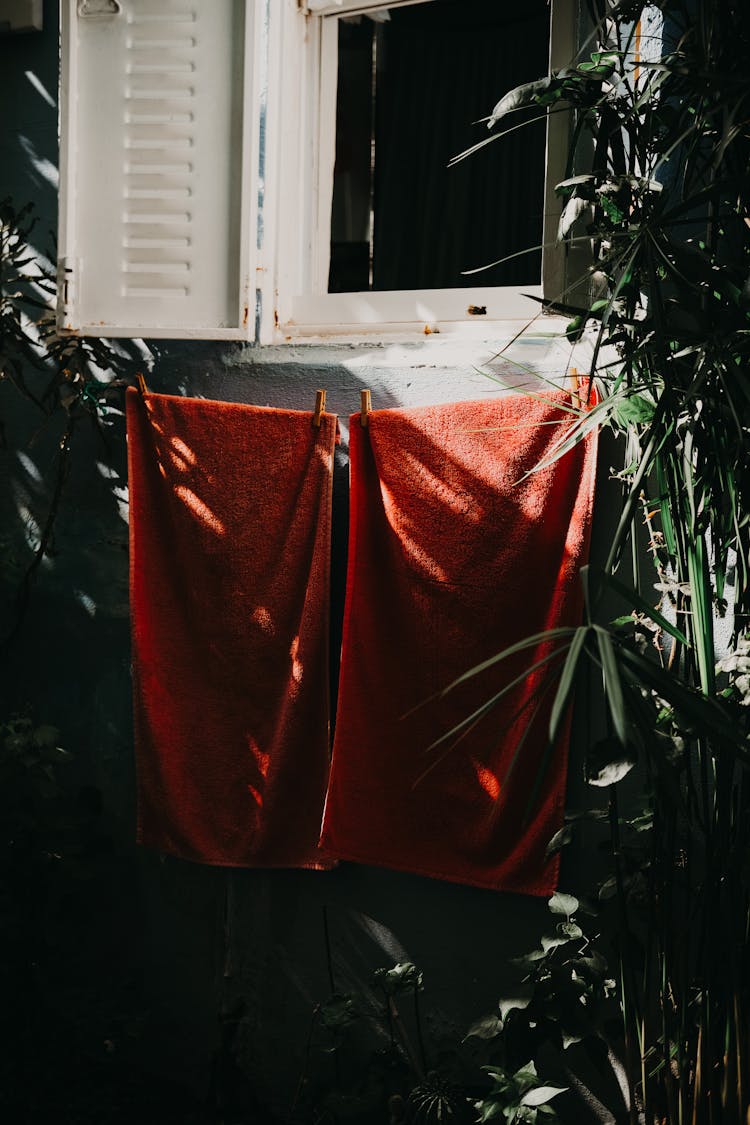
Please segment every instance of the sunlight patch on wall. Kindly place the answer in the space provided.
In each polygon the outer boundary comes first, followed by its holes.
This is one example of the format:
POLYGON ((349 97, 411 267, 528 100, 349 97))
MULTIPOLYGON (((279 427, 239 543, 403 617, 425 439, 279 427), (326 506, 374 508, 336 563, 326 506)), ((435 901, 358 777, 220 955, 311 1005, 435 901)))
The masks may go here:
POLYGON ((30 164, 39 177, 50 185, 56 192, 59 185, 59 173, 55 165, 45 157, 39 156, 32 141, 26 136, 19 134, 19 142, 30 164))
POLYGON ((93 618, 96 614, 96 604, 92 598, 82 590, 75 590, 74 595, 76 600, 84 609, 89 616, 93 618))
POLYGON ((31 85, 49 106, 56 109, 57 105, 56 101, 37 76, 31 71, 26 70, 25 76, 31 85))
POLYGON ((37 467, 30 457, 24 452, 20 450, 16 454, 18 460, 21 464, 26 472, 33 481, 38 484, 43 483, 43 479, 37 467))

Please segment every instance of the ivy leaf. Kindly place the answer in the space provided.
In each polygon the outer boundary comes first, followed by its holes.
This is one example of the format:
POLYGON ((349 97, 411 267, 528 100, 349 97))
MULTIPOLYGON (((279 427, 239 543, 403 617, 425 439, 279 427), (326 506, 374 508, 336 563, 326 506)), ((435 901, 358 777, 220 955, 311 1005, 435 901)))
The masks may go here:
POLYGON ((557 914, 562 914, 569 918, 575 913, 579 906, 579 900, 571 895, 565 894, 561 892, 555 892, 548 902, 548 905, 551 912, 557 914))
POLYGON ((573 831, 571 825, 567 824, 554 834, 547 845, 545 852, 545 859, 549 859, 553 855, 558 853, 563 847, 570 843, 573 837, 573 831))
POLYGON ((585 769, 586 780, 591 786, 604 787, 618 783, 630 772, 637 762, 636 754, 630 744, 623 746, 617 738, 606 738, 594 744, 586 758, 585 769))
POLYGON ((567 940, 577 940, 583 937, 583 931, 575 922, 565 922, 560 925, 559 930, 565 936, 567 940))
POLYGON ((599 888, 598 895, 600 901, 605 901, 614 897, 617 893, 617 881, 614 875, 603 882, 599 888))
POLYGON ((420 970, 411 962, 397 963, 391 970, 380 969, 375 971, 374 978, 388 995, 393 995, 414 989, 418 990, 422 988, 423 976, 420 970))
POLYGON ((502 1020, 505 1020, 509 1012, 516 1010, 522 1010, 529 1006, 530 1001, 530 997, 517 997, 510 999, 505 999, 498 1002, 502 1020))
POLYGON ((491 1015, 482 1018, 474 1023, 469 1029, 464 1037, 464 1041, 470 1038, 476 1038, 487 1040, 495 1038, 502 1032, 503 1024, 502 1020, 499 1016, 491 1015))
POLYGON ((332 1032, 340 1031, 349 1026, 360 1015, 356 999, 352 994, 334 994, 320 1006, 320 1020, 321 1026, 332 1032))

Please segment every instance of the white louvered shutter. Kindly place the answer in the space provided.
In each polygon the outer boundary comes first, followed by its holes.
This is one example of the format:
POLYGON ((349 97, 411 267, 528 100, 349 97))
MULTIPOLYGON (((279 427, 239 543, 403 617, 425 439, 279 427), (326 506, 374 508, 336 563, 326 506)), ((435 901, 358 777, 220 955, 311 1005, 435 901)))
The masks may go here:
POLYGON ((254 316, 259 100, 254 78, 259 70, 254 57, 259 45, 257 0, 62 0, 60 267, 60 327, 86 334, 114 336, 233 338, 246 336, 254 316))

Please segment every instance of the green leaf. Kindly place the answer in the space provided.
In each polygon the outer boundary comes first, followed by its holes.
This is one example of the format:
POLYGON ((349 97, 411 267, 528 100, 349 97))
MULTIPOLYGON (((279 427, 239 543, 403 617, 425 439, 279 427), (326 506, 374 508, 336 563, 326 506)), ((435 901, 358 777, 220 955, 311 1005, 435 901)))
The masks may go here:
POLYGON ((475 1103, 475 1108, 479 1111, 480 1115, 478 1119, 479 1125, 483 1125, 487 1122, 496 1120, 500 1117, 504 1115, 502 1104, 496 1100, 485 1099, 475 1103))
POLYGON ((423 985, 423 974, 413 963, 409 962, 397 963, 391 970, 379 969, 375 971, 374 978, 389 996, 413 990, 420 990, 423 985))
POLYGON ((528 1106, 539 1106, 548 1102, 561 1093, 568 1091, 568 1087, 540 1086, 526 1092, 521 1099, 521 1104, 528 1106))
POLYGON ((594 185, 596 178, 593 174, 583 174, 567 178, 555 185, 555 192, 559 193, 576 186, 587 184, 594 185))
POLYGON ((440 692, 440 697, 445 695, 461 684, 498 663, 529 648, 534 647, 544 642, 571 637, 577 631, 572 627, 562 627, 535 633, 512 645, 470 669, 456 678, 440 692))
POLYGON ((617 893, 617 881, 614 875, 603 882, 600 886, 598 892, 598 897, 600 901, 606 901, 614 897, 617 893))
POLYGON ((545 852, 545 859, 549 859, 553 855, 558 853, 563 847, 570 843, 573 837, 572 828, 568 823, 554 834, 547 845, 545 852))
POLYGON ((628 602, 632 603, 634 607, 648 617, 663 630, 686 646, 690 648, 687 636, 652 606, 634 589, 621 582, 612 575, 600 572, 600 579, 628 602))
POLYGON ((499 1016, 491 1015, 482 1018, 471 1025, 464 1038, 464 1041, 470 1038, 477 1038, 487 1040, 496 1038, 502 1032, 503 1024, 502 1020, 499 1016))
POLYGON ((565 923, 561 923, 559 927, 560 933, 568 940, 580 940, 583 936, 583 931, 576 923, 567 921, 565 923))
POLYGON ((536 100, 539 96, 549 92, 556 80, 553 76, 523 84, 506 93, 494 107, 487 124, 488 129, 492 128, 500 119, 509 113, 528 106, 536 104, 536 100))
POLYGON ((527 1008, 530 1002, 530 997, 518 997, 510 999, 502 999, 498 1004, 502 1020, 505 1021, 509 1012, 514 1011, 519 1011, 527 1008))
POLYGON ((579 900, 573 896, 557 891, 553 895, 548 901, 548 907, 552 913, 565 915, 568 919, 574 914, 579 907, 579 900))
POLYGON ((561 214, 558 227, 557 236, 557 241, 562 241, 573 227, 578 219, 587 211, 590 206, 589 202, 585 199, 574 195, 567 202, 561 214))
POLYGON ((557 692, 551 710, 549 726, 549 742, 555 742, 573 690, 580 655, 589 633, 589 626, 580 626, 576 631, 570 646, 561 674, 557 692))
POLYGON ((617 739, 604 739, 594 744, 590 751, 586 760, 585 770, 586 780, 591 786, 603 787, 615 784, 623 779, 636 764, 637 758, 634 752, 628 745, 624 747, 617 739))
POLYGON ((606 697, 616 735, 623 747, 627 744, 627 725, 621 680, 613 643, 609 632, 600 626, 593 626, 596 636, 604 673, 604 683, 606 697))
POLYGON ((515 1085, 520 1093, 524 1093, 528 1090, 538 1085, 538 1074, 534 1063, 530 1062, 515 1072, 512 1077, 515 1085))
POLYGON ((649 423, 653 417, 655 407, 653 402, 645 396, 637 394, 627 394, 619 399, 613 413, 615 418, 624 429, 630 424, 640 425, 649 423))
POLYGON ((714 672, 715 662, 713 636, 713 620, 711 608, 711 591, 703 536, 699 532, 693 542, 688 545, 687 557, 689 578, 691 590, 691 603, 694 625, 693 633, 702 689, 706 695, 712 694, 715 689, 715 679, 714 672))

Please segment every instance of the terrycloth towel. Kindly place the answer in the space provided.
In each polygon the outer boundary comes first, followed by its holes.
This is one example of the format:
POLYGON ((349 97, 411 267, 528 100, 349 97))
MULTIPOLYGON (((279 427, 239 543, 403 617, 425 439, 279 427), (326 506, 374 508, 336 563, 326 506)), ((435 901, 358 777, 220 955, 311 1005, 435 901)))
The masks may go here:
POLYGON ((233 866, 330 867, 317 845, 329 765, 328 623, 332 463, 338 420, 326 414, 317 430, 309 413, 129 392, 127 397, 130 491, 132 640, 140 841, 161 851, 195 861, 233 866))
POLYGON ((525 677, 524 672, 550 650, 547 643, 502 662, 440 699, 430 698, 473 666, 541 629, 580 624, 582 606, 578 571, 587 558, 597 439, 591 435, 558 463, 522 479, 546 455, 570 419, 568 395, 555 392, 538 399, 520 396, 424 408, 373 411, 363 431, 358 414, 351 418, 351 528, 339 702, 322 844, 338 857, 486 887, 542 895, 555 888, 559 860, 544 861, 545 847, 562 822, 567 752, 567 730, 543 770, 553 687, 544 693, 544 668, 525 677), (428 748, 517 676, 520 683, 461 739, 428 748))

